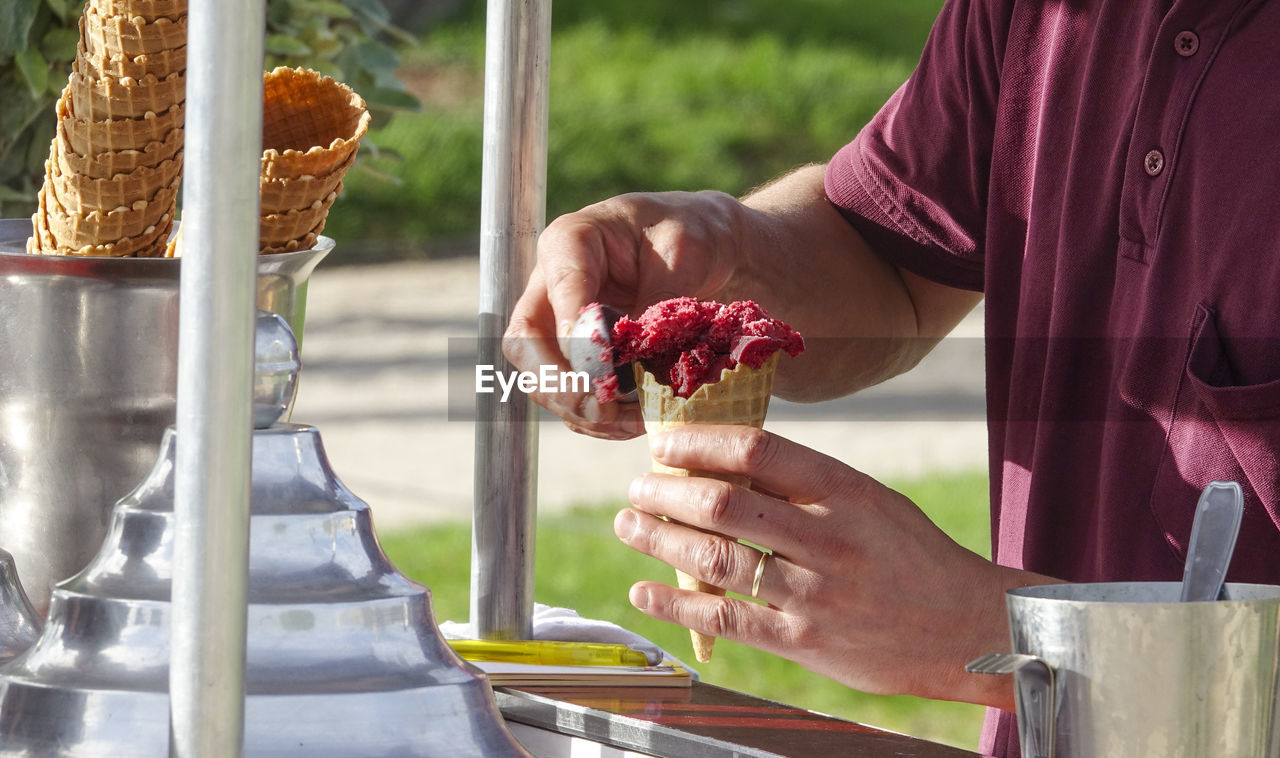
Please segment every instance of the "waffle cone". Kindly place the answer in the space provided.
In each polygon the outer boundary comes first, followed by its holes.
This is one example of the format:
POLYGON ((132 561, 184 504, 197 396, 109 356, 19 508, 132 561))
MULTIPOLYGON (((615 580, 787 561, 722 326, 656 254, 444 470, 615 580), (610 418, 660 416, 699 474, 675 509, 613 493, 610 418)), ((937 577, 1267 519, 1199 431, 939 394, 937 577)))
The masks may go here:
POLYGON ((91 55, 108 57, 118 54, 131 57, 184 47, 187 39, 187 20, 185 16, 174 19, 163 17, 147 20, 144 16, 127 14, 104 15, 91 3, 84 11, 82 36, 86 51, 91 55))
POLYGON ((298 240, 296 240, 277 246, 263 246, 260 250, 260 255, 267 255, 300 251, 313 249, 317 245, 319 234, 313 232, 298 240))
MULTIPOLYGON (((310 233, 300 239, 291 241, 280 245, 270 245, 261 247, 259 251, 260 256, 309 250, 315 247, 318 241, 319 233, 310 233)), ((163 254, 165 258, 181 257, 182 251, 182 227, 179 223, 177 233, 169 240, 163 254)))
POLYGON ((87 205, 78 191, 78 184, 61 172, 58 154, 45 161, 45 182, 40 192, 45 224, 57 246, 76 250, 126 238, 145 237, 172 220, 178 194, 179 173, 174 169, 167 184, 161 183, 161 173, 153 172, 137 177, 130 175, 102 181, 106 192, 119 192, 123 202, 108 209, 87 205), (105 188, 115 183, 116 188, 105 188))
POLYGON ((57 128, 50 149, 28 249, 42 254, 117 257, 163 255, 175 212, 183 162, 187 0, 90 0, 79 21, 80 37, 74 67, 56 105, 57 128))
POLYGON ((113 173, 127 172, 140 165, 156 165, 163 160, 173 157, 182 146, 185 106, 179 103, 160 111, 134 118, 107 120, 94 120, 81 116, 73 109, 72 98, 68 86, 57 104, 58 134, 65 144, 61 149, 75 153, 87 159, 97 159, 103 155, 125 151, 150 151, 155 160, 151 162, 133 162, 130 166, 121 165, 115 158, 99 162, 112 163, 113 173), (164 146, 151 148, 152 144, 164 146))
MULTIPOLYGON (((670 387, 662 383, 639 363, 635 365, 637 383, 641 390, 641 408, 647 432, 653 433, 688 424, 736 424, 762 427, 767 412, 774 374, 778 360, 776 352, 757 370, 741 364, 731 370, 723 370, 719 381, 703 384, 688 398, 678 397, 670 387)), ((684 469, 669 469, 665 472, 680 474, 684 469)))
MULTIPOLYGON (((723 597, 726 593, 724 589, 702 581, 684 572, 676 569, 677 585, 682 589, 715 595, 723 597)), ((691 642, 695 658, 700 663, 706 663, 711 660, 716 638, 693 630, 689 630, 691 642)))
POLYGON ((74 63, 75 69, 91 80, 100 79, 107 77, 140 79, 148 75, 161 79, 186 70, 186 57, 187 51, 185 46, 131 57, 122 53, 108 54, 90 54, 86 49, 82 37, 78 50, 76 59, 74 63))
POLYGON ((304 176, 294 179, 274 179, 263 177, 260 183, 260 207, 262 215, 275 214, 312 207, 317 201, 322 201, 331 194, 339 192, 343 177, 355 160, 354 152, 335 170, 327 175, 315 176, 304 176))
POLYGON ((118 119, 136 119, 145 117, 147 113, 164 113, 172 106, 185 101, 185 72, 175 72, 161 80, 150 73, 137 80, 129 77, 119 79, 109 76, 99 79, 90 79, 78 70, 72 70, 69 86, 72 99, 72 112, 90 120, 103 121, 118 119))
POLYGON ((67 149, 67 141, 60 130, 58 139, 61 158, 73 173, 82 174, 91 178, 108 179, 120 174, 127 174, 143 167, 156 168, 168 161, 181 157, 184 140, 183 130, 178 129, 167 136, 164 142, 150 142, 142 151, 133 149, 99 153, 90 158, 73 150, 67 149))
POLYGON ((93 210, 109 211, 121 207, 130 207, 140 200, 155 201, 161 190, 175 185, 181 172, 183 156, 179 154, 155 167, 141 166, 131 172, 116 174, 109 178, 97 178, 72 170, 67 155, 54 151, 46 181, 50 181, 61 204, 70 210, 82 213, 93 210))
POLYGON ((102 17, 119 16, 139 16, 148 22, 163 18, 176 21, 187 16, 188 4, 187 0, 89 0, 89 6, 102 17))
POLYGON ((316 200, 310 207, 276 214, 268 214, 260 217, 260 225, 259 242, 260 246, 283 246, 289 243, 303 238, 312 233, 317 234, 322 231, 328 212, 341 189, 340 183, 337 189, 324 198, 316 200))
POLYGON ((267 179, 297 179, 306 176, 317 177, 331 174, 355 154, 360 140, 368 131, 370 118, 363 99, 347 86, 315 71, 279 67, 264 75, 264 99, 262 176, 267 179))
POLYGON ((138 198, 130 203, 107 210, 89 208, 83 204, 69 183, 54 178, 56 161, 46 161, 46 179, 41 191, 41 202, 45 210, 45 222, 58 246, 73 249, 95 246, 112 241, 150 235, 157 229, 172 221, 180 177, 176 175, 169 185, 152 189, 144 183, 127 180, 120 182, 123 191, 133 194, 138 198), (66 190, 66 194, 60 195, 60 190, 66 190))
MULTIPOLYGON (((761 428, 766 417, 778 356, 776 352, 758 370, 742 364, 731 370, 723 370, 719 381, 702 385, 688 398, 678 397, 670 386, 663 384, 639 362, 634 364, 642 414, 647 434, 653 434, 672 428, 696 423, 745 425, 761 428)), ((652 471, 677 476, 696 476, 714 478, 745 487, 751 486, 749 477, 713 472, 669 467, 654 460, 652 464, 652 471)), ((695 631, 689 630, 696 660, 705 663, 711 659, 715 638, 695 631)), ((722 596, 726 591, 678 570, 677 580, 681 588, 722 596)))
POLYGON ((48 222, 46 193, 43 188, 38 196, 39 206, 33 218, 33 235, 28 239, 27 252, 33 254, 81 256, 88 257, 158 257, 163 255, 167 238, 172 227, 172 218, 150 232, 131 238, 125 238, 103 243, 76 247, 61 244, 53 235, 48 222))

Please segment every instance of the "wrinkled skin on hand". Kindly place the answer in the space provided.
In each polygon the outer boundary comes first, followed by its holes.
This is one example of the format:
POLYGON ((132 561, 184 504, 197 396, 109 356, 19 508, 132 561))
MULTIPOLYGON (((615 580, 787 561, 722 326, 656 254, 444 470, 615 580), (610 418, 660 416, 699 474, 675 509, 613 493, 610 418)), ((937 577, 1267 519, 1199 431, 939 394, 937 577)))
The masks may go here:
POLYGON ((872 693, 901 693, 1013 708, 1010 678, 966 674, 963 665, 981 654, 1009 649, 1003 594, 1008 588, 1051 582, 1047 577, 1000 567, 956 544, 907 498, 840 462, 764 431, 738 426, 689 426, 653 437, 654 458, 670 466, 747 475, 754 481, 750 490, 716 480, 647 474, 635 480, 630 490, 631 507, 617 514, 614 530, 624 543, 714 585, 749 596, 761 552, 737 541, 741 538, 774 550, 765 567, 758 597, 767 604, 676 589, 658 582, 639 582, 631 589, 630 601, 647 615, 775 653, 849 686, 872 693))

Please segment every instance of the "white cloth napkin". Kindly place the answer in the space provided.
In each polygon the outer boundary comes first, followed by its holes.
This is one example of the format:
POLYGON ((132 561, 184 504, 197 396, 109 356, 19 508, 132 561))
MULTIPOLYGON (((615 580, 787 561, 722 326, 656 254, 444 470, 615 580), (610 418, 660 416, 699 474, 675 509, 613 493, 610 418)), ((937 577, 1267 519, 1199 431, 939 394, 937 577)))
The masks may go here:
MULTIPOLYGON (((694 678, 698 678, 697 671, 645 638, 618 625, 607 621, 584 618, 570 608, 553 607, 538 603, 535 605, 532 622, 534 640, 544 640, 622 644, 644 654, 651 665, 655 665, 665 660, 673 660, 689 671, 694 678)), ((445 639, 475 639, 475 634, 470 622, 444 621, 438 625, 445 639)))

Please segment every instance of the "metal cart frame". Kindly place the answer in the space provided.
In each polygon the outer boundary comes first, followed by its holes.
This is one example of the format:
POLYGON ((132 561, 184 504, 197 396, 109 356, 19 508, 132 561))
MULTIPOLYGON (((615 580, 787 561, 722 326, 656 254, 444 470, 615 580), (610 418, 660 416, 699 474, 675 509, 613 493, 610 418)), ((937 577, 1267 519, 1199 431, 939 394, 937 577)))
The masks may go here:
MULTIPOLYGON (((174 618, 170 674, 172 756, 222 758, 243 753, 254 325, 265 18, 265 0, 193 1, 189 11, 184 220, 176 429, 181 438, 175 472, 174 618)), ((531 269, 536 239, 544 226, 550 19, 550 0, 490 0, 487 20, 483 189, 481 228, 480 344, 482 361, 503 367, 500 344, 512 308, 531 269)), ((536 488, 537 410, 527 399, 501 404, 495 395, 481 395, 477 426, 471 616, 481 637, 529 637, 533 599, 533 553, 536 488)))

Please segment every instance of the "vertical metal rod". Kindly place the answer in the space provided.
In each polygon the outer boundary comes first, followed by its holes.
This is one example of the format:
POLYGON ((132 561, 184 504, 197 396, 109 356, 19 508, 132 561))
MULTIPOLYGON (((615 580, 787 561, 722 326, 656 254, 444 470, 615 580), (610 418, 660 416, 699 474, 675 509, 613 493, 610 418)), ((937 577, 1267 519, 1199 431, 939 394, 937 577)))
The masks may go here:
MULTIPOLYGON (((537 237, 545 223, 547 119, 551 0, 489 0, 487 15, 484 135, 480 254, 479 362, 503 372, 514 370, 501 354, 500 343, 512 309, 532 269, 537 237)), ((498 394, 478 394, 477 403, 471 592, 471 621, 481 638, 529 638, 532 633, 534 541, 536 509, 537 409, 523 394, 502 403, 498 394)))
POLYGON ((176 428, 175 523, 170 672, 171 754, 180 758, 226 758, 243 752, 249 513, 252 440, 252 395, 262 109, 265 0, 220 0, 190 3, 189 19, 185 162, 176 428))

